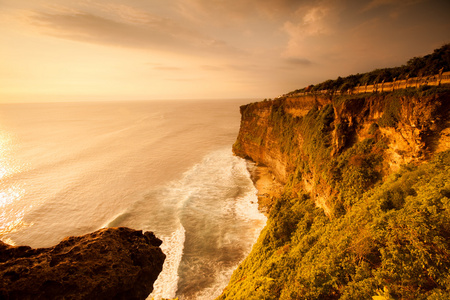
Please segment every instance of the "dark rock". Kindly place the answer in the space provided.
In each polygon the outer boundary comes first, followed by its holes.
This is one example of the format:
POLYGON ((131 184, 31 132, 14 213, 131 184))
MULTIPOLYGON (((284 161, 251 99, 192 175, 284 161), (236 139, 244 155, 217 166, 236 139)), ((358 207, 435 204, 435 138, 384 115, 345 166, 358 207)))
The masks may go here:
POLYGON ((83 236, 66 238, 54 247, 33 249, 26 246, 13 247, 0 241, 0 299, 144 299, 153 291, 153 284, 161 271, 165 257, 160 248, 161 241, 155 237, 153 233, 138 231, 127 228, 106 228, 83 236))

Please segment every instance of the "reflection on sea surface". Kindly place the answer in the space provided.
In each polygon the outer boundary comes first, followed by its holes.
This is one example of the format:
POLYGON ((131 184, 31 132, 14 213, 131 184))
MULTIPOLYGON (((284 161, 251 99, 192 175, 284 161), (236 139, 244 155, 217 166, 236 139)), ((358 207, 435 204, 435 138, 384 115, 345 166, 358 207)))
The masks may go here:
MULTIPOLYGON (((11 206, 14 203, 21 199, 25 192, 24 188, 20 184, 12 182, 8 182, 8 176, 20 172, 21 168, 12 162, 11 154, 12 152, 12 136, 6 132, 0 129, 0 182, 3 186, 0 192, 0 238, 6 234, 14 232, 22 228, 33 225, 23 222, 24 211, 14 211, 11 206), (10 217, 14 215, 14 219, 10 217), (8 222, 7 219, 12 220, 8 222)), ((14 243, 10 240, 5 240, 5 242, 14 243)))

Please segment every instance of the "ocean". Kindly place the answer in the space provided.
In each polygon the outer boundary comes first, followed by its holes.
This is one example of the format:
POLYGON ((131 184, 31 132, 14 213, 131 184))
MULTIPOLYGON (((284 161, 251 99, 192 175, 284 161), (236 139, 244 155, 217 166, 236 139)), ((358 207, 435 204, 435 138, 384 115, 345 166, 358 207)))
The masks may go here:
POLYGON ((240 122, 239 107, 248 101, 226 100, 192 101, 97 102, 0 104, 0 240, 11 244, 38 247, 52 247, 65 237, 85 234, 104 227, 125 226, 146 231, 152 231, 163 241, 162 248, 167 257, 163 269, 149 298, 213 299, 220 294, 227 284, 233 271, 250 251, 266 221, 265 216, 258 211, 256 191, 249 174, 254 165, 232 154, 231 147, 237 136, 240 122))

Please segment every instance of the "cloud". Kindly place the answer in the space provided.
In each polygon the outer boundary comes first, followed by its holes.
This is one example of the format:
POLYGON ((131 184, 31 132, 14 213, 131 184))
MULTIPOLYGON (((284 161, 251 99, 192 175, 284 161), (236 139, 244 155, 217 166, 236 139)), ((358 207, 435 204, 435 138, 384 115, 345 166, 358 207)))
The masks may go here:
POLYGON ((179 71, 183 70, 183 68, 175 66, 161 64, 159 63, 147 63, 148 66, 149 64, 152 68, 152 69, 160 71, 179 71))
POLYGON ((277 43, 285 43, 289 38, 289 49, 295 48, 302 36, 321 35, 329 29, 324 21, 327 13, 325 6, 311 0, 191 0, 176 0, 166 5, 130 0, 128 2, 80 0, 72 4, 55 1, 52 5, 36 11, 30 18, 32 24, 45 34, 60 38, 84 42, 122 47, 148 49, 195 55, 227 56, 235 59, 244 57, 263 50, 268 44, 267 40, 278 37, 277 43), (252 35, 248 36, 249 31, 252 35))
POLYGON ((190 0, 186 1, 181 1, 179 6, 186 16, 196 16, 200 15, 207 18, 212 15, 217 18, 216 21, 234 20, 232 21, 247 20, 254 15, 260 15, 273 18, 282 17, 288 13, 294 12, 296 8, 312 0, 230 0, 226 1, 220 0, 190 0))
POLYGON ((299 66, 297 65, 304 66, 309 66, 313 64, 311 60, 304 58, 294 58, 290 57, 292 58, 286 58, 285 61, 290 65, 294 65, 299 66))
POLYGON ((202 70, 209 71, 222 71, 223 69, 223 67, 221 67, 213 65, 202 65, 201 68, 202 70))
POLYGON ((286 48, 283 54, 285 58, 295 61, 295 59, 304 60, 309 55, 313 54, 310 50, 314 48, 312 44, 308 43, 308 39, 319 37, 325 37, 330 35, 333 33, 334 29, 333 25, 337 17, 338 9, 327 3, 320 3, 313 6, 304 6, 297 9, 295 13, 295 17, 289 20, 285 21, 282 28, 289 38, 286 48))
POLYGON ((242 64, 230 64, 226 65, 227 68, 234 71, 245 72, 264 72, 269 70, 264 66, 264 64, 244 63, 240 63, 242 64))
POLYGON ((285 30, 290 34, 299 36, 304 37, 328 34, 331 30, 327 21, 329 14, 329 7, 320 5, 309 8, 305 10, 299 8, 296 13, 300 20, 299 22, 287 21, 284 25, 285 30))
POLYGON ((363 11, 368 11, 381 7, 387 7, 391 6, 398 7, 402 7, 407 6, 421 2, 423 2, 423 0, 405 0, 401 1, 395 0, 371 0, 363 9, 363 11))
POLYGON ((154 20, 158 21, 158 19, 162 19, 154 16, 145 11, 137 9, 131 6, 122 4, 110 3, 103 3, 101 4, 97 2, 89 1, 86 4, 87 7, 94 7, 103 12, 108 14, 113 18, 117 17, 121 20, 128 23, 135 24, 144 24, 152 22, 154 20))
MULTIPOLYGON (((8 19, 2 16, 0 29, 9 40, 1 46, 17 61, 22 62, 24 71, 32 68, 23 61, 35 62, 40 66, 45 63, 49 53, 56 53, 50 62, 57 61, 56 56, 60 57, 57 63, 80 67, 71 57, 99 64, 85 64, 94 69, 109 68, 134 79, 127 86, 134 86, 148 79, 177 81, 191 91, 204 85, 188 84, 197 78, 205 79, 207 88, 221 85, 232 80, 243 84, 234 85, 249 94, 280 93, 335 77, 403 63, 410 57, 424 54, 448 41, 449 24, 448 17, 449 0, 443 0, 242 0, 174 0, 168 1, 144 0, 15 0, 6 2, 0 14, 7 15, 8 19), (49 43, 48 35, 63 39, 80 42, 75 45, 61 40, 55 43, 49 43), (97 44, 104 47, 86 47, 83 43, 97 44), (99 61, 96 57, 105 57, 105 62, 99 61), (33 42, 41 48, 32 49, 33 42), (118 51, 114 47, 130 48, 118 51), (23 15, 28 26, 24 26, 23 15), (71 50, 80 49, 79 53, 71 50)), ((173 93, 177 84, 169 84, 166 93, 173 93)), ((87 81, 94 82, 102 78, 94 76, 87 81)), ((224 88, 220 91, 232 94, 231 88, 224 88)), ((141 92, 148 86, 144 84, 140 88, 141 92)))
POLYGON ((372 0, 365 6, 364 11, 366 11, 377 8, 383 6, 395 4, 397 1, 397 3, 400 1, 390 0, 372 0))
POLYGON ((155 70, 166 71, 179 71, 184 69, 177 67, 164 66, 160 66, 158 67, 154 67, 155 70))
POLYGON ((168 81, 181 82, 195 82, 202 81, 205 79, 201 78, 166 78, 164 79, 168 81))
POLYGON ((40 29, 42 33, 60 38, 91 43, 133 48, 146 48, 176 52, 192 53, 199 52, 220 53, 238 51, 231 48, 224 42, 187 28, 167 18, 152 15, 124 6, 108 6, 104 9, 119 17, 113 18, 79 10, 69 12, 51 13, 35 12, 30 18, 30 23, 40 29))

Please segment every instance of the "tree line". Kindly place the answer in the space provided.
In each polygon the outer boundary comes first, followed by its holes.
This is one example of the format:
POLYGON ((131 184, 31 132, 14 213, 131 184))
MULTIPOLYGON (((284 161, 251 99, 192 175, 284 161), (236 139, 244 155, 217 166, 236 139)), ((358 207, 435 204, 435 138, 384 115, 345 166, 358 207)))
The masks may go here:
POLYGON ((334 80, 328 80, 321 83, 296 90, 288 94, 292 94, 302 92, 311 92, 325 90, 346 91, 350 89, 353 89, 359 85, 363 86, 369 84, 381 83, 383 81, 388 82, 392 82, 396 80, 401 80, 414 77, 422 77, 429 76, 443 72, 450 71, 450 44, 446 44, 440 48, 434 50, 431 54, 420 57, 411 58, 406 64, 399 67, 377 69, 367 73, 352 75, 345 77, 339 77, 334 80))

